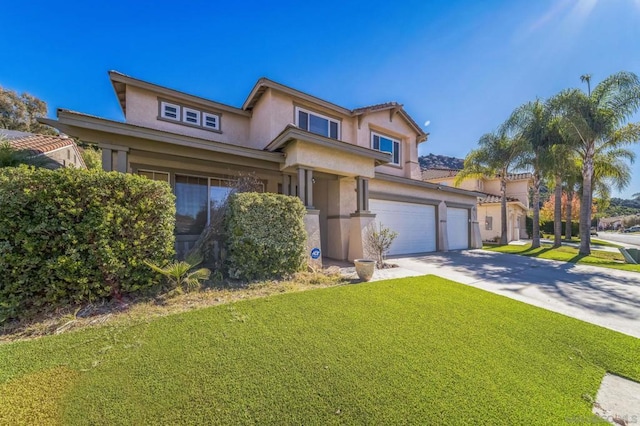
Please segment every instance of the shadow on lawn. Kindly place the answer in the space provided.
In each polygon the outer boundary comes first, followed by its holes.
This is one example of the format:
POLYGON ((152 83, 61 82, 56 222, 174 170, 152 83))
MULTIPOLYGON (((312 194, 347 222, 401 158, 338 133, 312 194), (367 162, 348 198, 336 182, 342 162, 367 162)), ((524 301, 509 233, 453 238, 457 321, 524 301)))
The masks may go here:
POLYGON ((572 306, 579 307, 595 313, 605 313, 631 319, 640 319, 640 274, 632 272, 624 274, 619 271, 602 268, 596 272, 591 266, 586 268, 575 264, 582 256, 575 256, 568 262, 552 262, 532 257, 478 250, 454 251, 446 253, 433 253, 411 259, 422 272, 439 275, 438 269, 445 267, 454 273, 449 275, 454 279, 456 273, 462 273, 469 279, 464 282, 478 282, 493 283, 497 289, 520 293, 533 286, 551 298, 572 306))

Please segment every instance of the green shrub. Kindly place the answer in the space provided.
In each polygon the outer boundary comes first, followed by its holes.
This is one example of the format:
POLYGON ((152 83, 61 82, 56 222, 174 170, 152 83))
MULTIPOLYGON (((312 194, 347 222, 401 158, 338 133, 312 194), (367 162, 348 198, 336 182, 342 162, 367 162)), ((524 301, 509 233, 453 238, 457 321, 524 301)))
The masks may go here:
POLYGON ((134 175, 68 168, 54 171, 21 167, 0 169, 0 323, 38 310, 89 301, 110 296, 118 297, 145 289, 157 282, 157 275, 144 264, 145 259, 163 265, 173 255, 175 213, 174 198, 167 184, 153 181, 134 175))
MULTIPOLYGON (((554 235, 554 221, 541 221, 540 225, 540 229, 542 233, 554 235)), ((579 236, 579 222, 573 222, 571 227, 572 231, 572 236, 579 236)), ((562 224, 561 228, 563 237, 565 234, 565 230, 566 222, 562 220, 562 224)))
POLYGON ((272 278, 295 272, 304 266, 306 234, 303 220, 306 210, 299 198, 276 194, 247 192, 234 194, 229 197, 225 225, 227 237, 227 256, 226 260, 227 272, 231 278, 247 280, 272 278))

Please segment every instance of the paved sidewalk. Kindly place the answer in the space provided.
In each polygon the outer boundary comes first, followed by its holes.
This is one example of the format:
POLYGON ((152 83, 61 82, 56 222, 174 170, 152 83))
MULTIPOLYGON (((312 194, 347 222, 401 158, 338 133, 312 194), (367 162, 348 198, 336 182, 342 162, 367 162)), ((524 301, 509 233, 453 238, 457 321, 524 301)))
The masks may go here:
MULTIPOLYGON (((482 250, 469 250, 426 254, 421 256, 392 258, 388 261, 400 267, 375 271, 374 280, 396 278, 426 274, 432 274, 499 294, 533 305, 640 338, 640 273, 616 270, 493 252, 482 250)), ((343 273, 351 273, 350 278, 356 277, 352 268, 342 268, 343 273)))

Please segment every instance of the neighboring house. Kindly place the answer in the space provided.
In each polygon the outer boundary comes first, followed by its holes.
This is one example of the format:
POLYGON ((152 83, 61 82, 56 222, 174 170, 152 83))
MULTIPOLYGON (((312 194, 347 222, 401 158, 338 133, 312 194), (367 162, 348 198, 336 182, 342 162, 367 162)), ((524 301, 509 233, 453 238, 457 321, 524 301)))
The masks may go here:
MULTIPOLYGON (((499 177, 489 178, 466 178, 459 186, 460 188, 484 193, 478 200, 478 220, 480 228, 480 233, 483 241, 491 241, 501 238, 501 208, 500 181, 499 177)), ((526 230, 526 217, 529 210, 529 191, 532 185, 532 175, 529 173, 509 174, 506 191, 507 201, 507 241, 512 241, 528 237, 526 230)), ((423 171, 424 180, 430 182, 448 186, 454 186, 454 182, 459 170, 447 169, 431 169, 423 171)))
POLYGON ((230 183, 241 173, 253 173, 263 181, 265 191, 300 197, 307 208, 305 222, 309 238, 309 247, 321 248, 323 256, 340 260, 362 258, 365 229, 374 220, 396 230, 399 234, 391 248, 391 255, 477 247, 482 243, 474 232, 477 193, 463 189, 441 186, 422 181, 418 158, 418 146, 427 140, 427 135, 398 103, 392 102, 351 110, 264 78, 259 79, 241 107, 234 107, 160 86, 111 71, 109 75, 124 116, 124 123, 62 109, 57 111, 57 120, 45 119, 40 120, 84 141, 98 145, 102 149, 104 169, 138 174, 169 182, 176 196, 177 218, 177 247, 181 253, 192 245, 207 223, 211 208, 228 194, 230 183))
POLYGON ((19 150, 28 150, 32 152, 34 156, 46 156, 60 167, 65 167, 72 166, 82 168, 86 168, 78 147, 72 139, 65 136, 61 136, 43 135, 10 130, 0 129, 0 138, 6 139, 13 148, 19 150))

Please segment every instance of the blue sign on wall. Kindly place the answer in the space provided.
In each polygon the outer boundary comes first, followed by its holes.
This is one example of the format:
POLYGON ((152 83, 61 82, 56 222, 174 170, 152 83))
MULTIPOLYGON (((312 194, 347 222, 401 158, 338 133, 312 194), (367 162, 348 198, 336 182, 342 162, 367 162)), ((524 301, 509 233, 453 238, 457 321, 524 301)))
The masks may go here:
POLYGON ((314 258, 314 260, 319 258, 321 254, 321 250, 318 248, 313 248, 311 251, 310 255, 313 260, 314 258))

